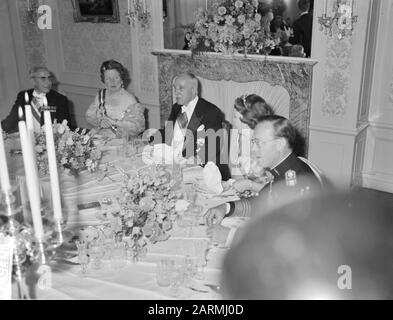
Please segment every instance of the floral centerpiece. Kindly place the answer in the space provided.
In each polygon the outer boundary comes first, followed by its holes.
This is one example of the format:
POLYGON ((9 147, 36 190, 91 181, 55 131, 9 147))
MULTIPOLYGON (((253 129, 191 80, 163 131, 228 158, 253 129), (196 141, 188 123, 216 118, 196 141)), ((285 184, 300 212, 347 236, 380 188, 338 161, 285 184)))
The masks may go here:
POLYGON ((169 169, 167 167, 159 166, 150 166, 140 171, 136 171, 131 173, 123 173, 124 177, 121 188, 121 194, 115 197, 104 199, 102 206, 105 217, 111 220, 118 219, 118 233, 131 238, 130 245, 134 253, 134 259, 137 260, 140 255, 146 251, 146 246, 148 241, 154 243, 167 240, 170 237, 168 233, 177 217, 175 206, 179 196, 173 187, 175 182, 169 169))
POLYGON ((200 8, 195 14, 195 23, 188 32, 186 36, 192 51, 213 51, 233 54, 240 51, 247 53, 264 54, 277 45, 270 35, 262 25, 262 17, 258 10, 259 0, 214 0, 212 7, 213 16, 200 8))
MULTIPOLYGON (((99 161, 102 155, 101 151, 94 146, 93 140, 94 132, 87 132, 87 130, 78 128, 73 131, 68 127, 66 119, 61 123, 54 122, 53 127, 53 133, 57 159, 58 163, 65 169, 70 171, 71 174, 77 175, 82 170, 86 169, 90 172, 93 172, 97 169, 99 161)), ((44 126, 39 133, 35 135, 36 143, 35 149, 37 158, 37 163, 40 174, 48 174, 48 160, 46 146, 46 139, 44 126)))

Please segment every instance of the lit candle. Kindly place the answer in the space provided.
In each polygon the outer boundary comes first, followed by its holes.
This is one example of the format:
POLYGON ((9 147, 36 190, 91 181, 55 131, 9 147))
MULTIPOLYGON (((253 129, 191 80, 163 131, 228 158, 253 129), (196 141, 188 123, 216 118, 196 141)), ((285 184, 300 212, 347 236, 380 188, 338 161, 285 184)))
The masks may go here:
POLYGON ((25 118, 27 128, 27 132, 28 136, 31 141, 32 144, 35 145, 34 130, 34 122, 32 113, 31 106, 29 103, 29 99, 27 91, 25 93, 25 114, 26 120, 25 118))
POLYGON ((207 12, 208 8, 208 0, 205 0, 205 9, 207 12))
POLYGON ((327 0, 324 0, 324 8, 323 15, 326 16, 327 12, 327 0))
MULTIPOLYGON (((50 181, 52 197, 52 201, 54 214, 54 220, 57 222, 61 222, 62 215, 62 211, 60 194, 59 181, 57 167, 56 154, 54 141, 53 134, 53 129, 50 112, 46 109, 44 112, 44 122, 46 138, 47 152, 49 169, 50 177, 50 181)), ((44 100, 44 107, 47 107, 47 102, 44 100)))
POLYGON ((147 11, 146 6, 146 0, 143 0, 143 12, 146 12, 147 11))
POLYGON ((6 192, 10 191, 11 187, 9 177, 7 162, 6 158, 6 154, 1 126, 0 127, 0 175, 1 187, 4 192, 6 192))
POLYGON ((128 0, 127 4, 128 3, 127 11, 129 14, 130 10, 130 0, 128 0))
POLYGON ((23 112, 20 106, 18 110, 19 120, 18 125, 23 156, 24 168, 25 170, 27 189, 30 201, 30 205, 35 235, 38 240, 42 240, 44 235, 41 213, 39 187, 39 183, 38 179, 37 168, 35 165, 35 157, 33 147, 30 142, 31 141, 28 135, 27 128, 25 122, 21 120, 23 117, 23 112))

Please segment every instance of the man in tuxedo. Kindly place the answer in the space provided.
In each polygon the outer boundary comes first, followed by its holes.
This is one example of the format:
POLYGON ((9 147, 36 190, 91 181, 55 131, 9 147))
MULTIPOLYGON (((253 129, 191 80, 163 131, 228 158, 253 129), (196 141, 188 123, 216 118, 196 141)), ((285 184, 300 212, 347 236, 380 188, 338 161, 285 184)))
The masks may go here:
POLYGON ((50 106, 56 107, 56 111, 51 113, 52 121, 56 118, 58 122, 62 122, 63 120, 67 120, 69 126, 72 126, 68 99, 63 95, 53 90, 52 89, 52 76, 49 70, 45 67, 33 67, 30 72, 30 77, 33 84, 33 88, 26 91, 22 91, 18 93, 17 98, 12 108, 10 113, 1 123, 2 129, 8 133, 12 133, 18 131, 18 109, 20 105, 24 111, 24 105, 30 104, 32 109, 35 131, 39 131, 44 122, 43 115, 41 109, 44 103, 45 97, 49 107, 50 106), (29 101, 28 103, 25 100, 25 93, 27 92, 29 101))
POLYGON ((312 14, 310 12, 310 0, 299 0, 298 5, 301 12, 299 18, 295 21, 293 25, 294 35, 292 41, 291 41, 293 45, 299 44, 303 46, 306 57, 310 57, 311 53, 312 26, 312 22, 313 18, 312 14))
POLYGON ((230 230, 220 225, 223 218, 228 216, 249 217, 263 214, 274 207, 284 204, 303 196, 312 195, 318 193, 322 190, 322 183, 321 179, 306 162, 302 160, 293 152, 296 139, 296 131, 288 119, 275 115, 267 116, 260 121, 255 128, 253 136, 251 140, 251 156, 261 170, 266 176, 263 183, 258 183, 247 179, 234 182, 233 185, 236 190, 243 191, 252 191, 256 196, 238 201, 224 204, 211 209, 206 215, 206 223, 211 227, 207 233, 217 242, 221 242, 226 239, 230 230))
POLYGON ((184 73, 175 78, 173 84, 176 102, 173 106, 167 122, 166 122, 163 141, 167 144, 172 146, 176 154, 188 159, 194 159, 199 158, 202 164, 206 164, 209 161, 216 163, 221 173, 223 180, 228 180, 230 176, 228 164, 228 160, 227 149, 223 148, 224 138, 223 139, 224 132, 223 125, 224 115, 218 107, 198 96, 198 79, 192 73, 184 73))

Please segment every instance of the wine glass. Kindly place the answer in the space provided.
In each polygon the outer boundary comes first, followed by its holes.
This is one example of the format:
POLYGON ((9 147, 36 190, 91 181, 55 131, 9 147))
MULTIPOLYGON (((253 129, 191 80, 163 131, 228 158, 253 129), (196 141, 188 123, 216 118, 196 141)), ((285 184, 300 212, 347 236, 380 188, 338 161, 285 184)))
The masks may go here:
POLYGON ((81 241, 77 240, 76 243, 76 244, 78 251, 78 262, 80 263, 81 267, 81 271, 82 275, 85 275, 87 271, 87 266, 89 262, 89 256, 87 243, 85 241, 81 241))
POLYGON ((103 248, 103 243, 99 241, 95 241, 91 244, 89 252, 90 258, 92 262, 92 267, 95 269, 100 269, 102 266, 102 258, 104 257, 105 253, 104 246, 103 248))
POLYGON ((179 289, 182 284, 183 284, 184 280, 184 271, 185 273, 184 265, 180 263, 176 262, 175 262, 171 273, 170 276, 170 281, 171 295, 175 297, 179 297, 179 289))

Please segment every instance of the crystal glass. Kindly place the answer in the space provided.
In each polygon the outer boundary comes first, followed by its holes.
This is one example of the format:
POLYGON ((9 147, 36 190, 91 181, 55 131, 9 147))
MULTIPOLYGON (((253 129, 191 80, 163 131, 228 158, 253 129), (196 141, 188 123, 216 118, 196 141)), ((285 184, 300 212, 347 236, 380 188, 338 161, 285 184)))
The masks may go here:
POLYGON ((127 263, 126 259, 127 255, 126 250, 126 243, 124 242, 117 242, 114 244, 111 261, 111 266, 116 269, 122 268, 125 267, 126 263, 127 263))
POLYGON ((105 253, 104 246, 103 248, 103 243, 98 241, 94 241, 91 245, 90 247, 89 254, 93 269, 101 269, 103 264, 102 263, 102 258, 104 257, 105 253))
POLYGON ((161 259, 158 263, 157 261, 156 270, 156 274, 157 284, 160 286, 164 287, 168 287, 171 283, 171 276, 174 269, 175 263, 175 261, 171 259, 161 259))
POLYGON ((184 280, 184 273, 185 269, 183 264, 178 262, 175 262, 173 266, 172 272, 170 274, 170 281, 171 295, 175 297, 179 297, 179 289, 182 284, 183 284, 184 280))
POLYGON ((81 272, 83 275, 86 274, 89 261, 89 255, 87 243, 83 241, 76 241, 76 244, 78 252, 78 261, 80 264, 81 268, 81 272))
POLYGON ((195 256, 191 256, 187 255, 184 260, 184 270, 185 280, 188 281, 195 277, 195 276, 197 272, 197 261, 195 256))

